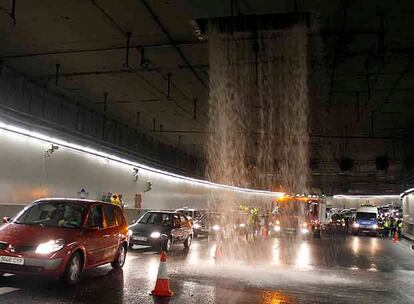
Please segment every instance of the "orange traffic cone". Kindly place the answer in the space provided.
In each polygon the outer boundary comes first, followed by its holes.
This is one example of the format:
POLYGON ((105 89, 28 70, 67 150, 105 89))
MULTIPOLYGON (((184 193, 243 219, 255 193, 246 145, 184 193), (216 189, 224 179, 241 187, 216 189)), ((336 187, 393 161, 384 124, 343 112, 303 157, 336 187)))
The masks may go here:
POLYGON ((156 284, 154 289, 151 293, 151 295, 161 297, 171 297, 173 294, 169 287, 169 281, 167 273, 166 253, 163 251, 161 251, 160 262, 157 278, 156 284))
POLYGON ((224 251, 222 245, 222 241, 218 238, 217 238, 215 254, 214 258, 217 260, 222 259, 224 256, 224 251))
POLYGON ((393 240, 394 242, 395 243, 399 241, 399 235, 397 229, 394 234, 393 240))
POLYGON ((263 230, 262 234, 264 239, 267 239, 268 235, 268 230, 266 225, 263 229, 263 230))

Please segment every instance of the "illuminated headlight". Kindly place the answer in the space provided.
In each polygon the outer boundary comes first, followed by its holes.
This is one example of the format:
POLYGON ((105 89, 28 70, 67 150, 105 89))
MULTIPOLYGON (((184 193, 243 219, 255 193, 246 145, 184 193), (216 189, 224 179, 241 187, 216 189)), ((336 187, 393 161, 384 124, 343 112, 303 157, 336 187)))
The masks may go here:
POLYGON ((242 224, 239 224, 239 227, 244 228, 246 226, 243 222, 242 224))
POLYGON ((150 236, 152 238, 159 238, 161 235, 161 233, 159 232, 152 232, 150 236))
POLYGON ((279 225, 280 225, 280 221, 278 220, 276 220, 276 224, 279 225))
POLYGON ((274 226, 274 228, 273 228, 275 232, 280 232, 281 231, 281 227, 279 226, 274 226))
POLYGON ((379 227, 377 226, 379 225, 376 224, 372 225, 373 230, 374 229, 377 229, 379 227))
POLYGON ((306 228, 302 228, 301 231, 302 234, 306 234, 310 231, 306 228))
POLYGON ((360 225, 358 223, 354 223, 353 226, 353 227, 358 228, 360 225))
POLYGON ((307 223, 303 223, 302 226, 306 228, 307 227, 307 223))
POLYGON ((215 232, 216 231, 220 230, 220 226, 218 225, 213 225, 212 228, 215 232))
POLYGON ((61 239, 57 239, 59 240, 51 240, 47 242, 39 244, 37 247, 35 252, 38 254, 48 254, 53 253, 63 248, 64 246, 64 241, 61 239))
POLYGON ((193 225, 193 228, 197 229, 201 228, 200 224, 196 223, 193 225))
POLYGON ((128 230, 128 236, 130 236, 134 233, 133 232, 132 230, 128 230))

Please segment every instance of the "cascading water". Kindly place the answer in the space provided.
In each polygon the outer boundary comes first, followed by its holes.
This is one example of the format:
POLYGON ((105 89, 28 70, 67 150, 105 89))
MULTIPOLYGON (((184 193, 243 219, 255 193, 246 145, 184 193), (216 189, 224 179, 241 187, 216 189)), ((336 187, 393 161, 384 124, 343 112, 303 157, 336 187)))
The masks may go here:
MULTIPOLYGON (((233 26, 228 25, 229 31, 223 30, 223 25, 211 20, 208 26, 210 91, 209 108, 209 136, 207 140, 207 175, 210 180, 215 182, 243 187, 255 188, 292 193, 306 193, 308 188, 308 150, 309 146, 308 123, 307 69, 307 26, 294 24, 284 29, 269 29, 264 25, 258 27, 253 31, 235 31, 233 26)), ((233 193, 229 192, 227 197, 216 198, 212 193, 209 200, 209 209, 231 214, 242 204, 260 208, 262 213, 269 212, 268 207, 271 203, 271 198, 262 198, 258 197, 246 202, 239 201, 233 193)), ((232 238, 228 249, 228 258, 236 260, 257 260, 261 255, 261 248, 257 246, 248 250, 242 249, 244 245, 240 243, 240 238, 232 238)))

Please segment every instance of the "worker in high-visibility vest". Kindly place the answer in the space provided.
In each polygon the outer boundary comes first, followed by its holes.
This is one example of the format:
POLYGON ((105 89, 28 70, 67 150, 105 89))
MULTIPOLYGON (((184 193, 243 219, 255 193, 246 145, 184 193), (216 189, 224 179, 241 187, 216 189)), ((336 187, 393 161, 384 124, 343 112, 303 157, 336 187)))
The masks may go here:
POLYGON ((115 205, 121 206, 121 202, 118 197, 118 195, 114 194, 113 194, 111 198, 111 203, 115 205))
POLYGON ((403 224, 402 220, 399 220, 398 223, 397 227, 398 235, 401 236, 403 225, 403 224))
POLYGON ((389 235, 390 228, 391 224, 390 220, 387 216, 387 218, 385 218, 383 226, 383 232, 382 236, 384 237, 388 237, 389 235))

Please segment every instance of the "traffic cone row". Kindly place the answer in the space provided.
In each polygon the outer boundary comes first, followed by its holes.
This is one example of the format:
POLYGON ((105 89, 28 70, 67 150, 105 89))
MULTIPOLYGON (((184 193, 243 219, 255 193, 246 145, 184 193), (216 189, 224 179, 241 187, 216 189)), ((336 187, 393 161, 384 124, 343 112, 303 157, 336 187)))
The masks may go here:
POLYGON ((154 289, 151 293, 151 295, 159 297, 170 297, 174 294, 173 293, 170 289, 169 285, 169 281, 167 272, 166 253, 163 251, 161 251, 160 262, 157 278, 156 284, 154 289))

